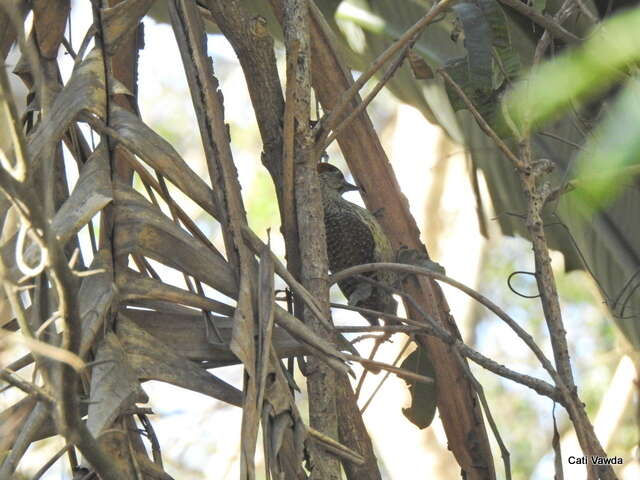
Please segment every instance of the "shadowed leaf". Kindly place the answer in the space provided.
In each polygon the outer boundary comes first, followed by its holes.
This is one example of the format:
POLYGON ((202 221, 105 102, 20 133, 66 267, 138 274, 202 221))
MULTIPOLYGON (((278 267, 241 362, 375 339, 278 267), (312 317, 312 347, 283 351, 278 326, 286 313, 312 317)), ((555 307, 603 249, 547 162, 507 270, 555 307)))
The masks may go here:
MULTIPOLYGON (((193 311, 186 313, 164 312, 145 310, 126 309, 126 317, 136 323, 138 327, 146 331, 162 342, 171 345, 175 352, 191 360, 212 362, 207 367, 232 365, 240 363, 237 357, 231 351, 229 345, 233 323, 232 318, 212 316, 223 339, 223 344, 211 344, 206 337, 206 329, 202 315, 193 311)), ((306 349, 281 328, 275 327, 273 333, 273 345, 279 357, 284 358, 308 353, 306 349)))
POLYGON ((136 253, 153 259, 178 270, 185 272, 206 283, 228 296, 236 297, 237 289, 233 273, 226 262, 178 226, 139 194, 126 185, 119 183, 115 187, 116 203, 115 223, 122 228, 117 228, 114 241, 118 255, 136 253))
MULTIPOLYGON (((434 418, 437 405, 437 386, 436 382, 430 383, 407 381, 411 396, 411 406, 402 410, 404 415, 416 426, 421 429, 425 428, 430 425, 434 418)), ((406 358, 402 363, 400 368, 431 378, 435 378, 435 370, 424 348, 419 347, 406 358)))
POLYGON ((137 402, 146 403, 148 398, 142 389, 134 372, 128 363, 126 355, 115 333, 109 332, 96 350, 95 362, 105 362, 97 365, 92 370, 90 403, 88 412, 87 423, 90 432, 96 437, 113 423, 118 416, 131 407, 137 402))
POLYGON ((171 347, 140 328, 124 314, 120 313, 117 320, 116 332, 127 355, 128 361, 140 380, 157 380, 165 382, 207 395, 236 406, 242 406, 242 394, 239 390, 216 377, 183 356, 175 352, 171 347))
POLYGON ((93 153, 81 170, 79 178, 70 196, 60 208, 56 214, 52 223, 52 228, 60 240, 64 244, 74 235, 111 201, 113 197, 106 145, 101 143, 93 153))
POLYGON ((80 356, 84 357, 92 346, 95 339, 102 330, 108 313, 113 306, 115 294, 115 286, 113 281, 112 258, 109 250, 101 249, 95 256, 90 268, 92 270, 105 270, 102 272, 98 272, 84 278, 79 291, 79 309, 82 321, 82 333, 80 349, 80 356))
POLYGON ((228 316, 232 316, 235 308, 229 305, 196 294, 143 275, 130 269, 118 269, 116 273, 116 282, 121 302, 126 303, 139 300, 161 300, 167 302, 193 307, 228 316))
POLYGON ((28 149, 34 166, 38 165, 44 158, 50 148, 60 139, 71 123, 82 112, 89 112, 101 118, 105 117, 105 90, 103 57, 99 49, 93 49, 80 64, 62 90, 57 96, 47 116, 47 121, 40 123, 36 131, 28 139, 28 149))
POLYGON ((103 35, 106 40, 107 51, 110 55, 114 55, 129 36, 134 34, 141 19, 147 12, 155 0, 126 0, 117 4, 113 7, 103 9, 103 26, 104 30, 103 35))
POLYGON ((116 130, 122 137, 122 141, 125 147, 138 156, 149 165, 161 173, 208 213, 217 218, 218 214, 214 204, 212 191, 199 175, 192 170, 168 142, 142 122, 140 118, 121 108, 114 106, 112 115, 110 119, 110 126, 116 130))

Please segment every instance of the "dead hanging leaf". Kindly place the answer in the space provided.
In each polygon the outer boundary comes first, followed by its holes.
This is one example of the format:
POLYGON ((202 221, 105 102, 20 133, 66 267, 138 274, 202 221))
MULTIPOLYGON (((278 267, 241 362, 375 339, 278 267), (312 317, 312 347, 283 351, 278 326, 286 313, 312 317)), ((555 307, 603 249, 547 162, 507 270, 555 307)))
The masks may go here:
POLYGON ((243 391, 243 412, 241 430, 240 478, 253 479, 255 475, 254 457, 260 415, 257 409, 257 392, 255 332, 256 319, 254 310, 255 280, 257 273, 253 256, 242 239, 241 230, 247 221, 240 190, 236 167, 233 161, 229 137, 226 129, 222 99, 217 89, 217 81, 211 69, 211 60, 207 55, 204 29, 201 16, 194 1, 174 0, 169 5, 173 28, 183 61, 205 149, 212 184, 216 190, 212 192, 218 211, 228 260, 233 269, 238 284, 237 299, 231 343, 231 349, 243 363, 245 371, 243 391))
POLYGON ((153 168, 157 170, 190 198, 212 216, 218 218, 217 210, 213 202, 213 193, 207 184, 188 165, 168 142, 142 122, 139 117, 113 104, 113 111, 110 117, 110 126, 120 134, 122 143, 125 147, 153 168))
POLYGON ((34 19, 34 27, 37 37, 39 51, 42 56, 49 59, 53 59, 57 56, 58 50, 63 38, 70 9, 70 0, 48 0, 46 1, 35 1, 33 5, 34 19))
POLYGON ((264 401, 261 406, 261 414, 265 454, 265 468, 276 478, 307 478, 302 468, 307 431, 296 405, 281 363, 271 349, 269 358, 268 371, 264 386, 264 401))
POLYGON ((112 267, 113 263, 110 250, 102 249, 97 252, 89 269, 95 271, 95 273, 83 279, 78 295, 79 301, 79 308, 82 324, 82 334, 79 354, 82 358, 87 354, 93 343, 103 327, 106 317, 114 302, 115 292, 112 267))
POLYGON ((408 54, 409 61, 414 77, 419 80, 431 79, 435 78, 433 72, 430 66, 426 62, 423 57, 411 49, 408 54))
POLYGON ((182 289, 162 282, 153 278, 141 274, 133 270, 126 268, 118 268, 116 272, 116 284, 118 288, 119 298, 121 304, 143 299, 150 300, 160 300, 171 303, 189 306, 216 313, 223 315, 229 316, 233 315, 234 307, 226 304, 182 289))
POLYGON ((28 148, 32 164, 31 171, 36 171, 38 166, 47 150, 58 141, 69 127, 70 123, 74 121, 80 112, 89 112, 101 118, 105 118, 105 101, 106 97, 105 88, 103 58, 100 49, 94 48, 80 64, 54 101, 45 121, 41 122, 35 132, 28 138, 28 148))
POLYGON ((113 199, 113 195, 108 157, 108 151, 105 144, 100 143, 82 168, 77 182, 71 194, 56 213, 51 226, 62 245, 64 244, 86 224, 113 199))
POLYGON ((263 435, 265 450, 265 469, 272 474, 275 479, 286 478, 283 470, 280 464, 279 457, 283 446, 286 433, 293 428, 293 421, 291 416, 287 413, 274 416, 269 415, 265 409, 263 417, 263 435))
MULTIPOLYGON (((407 419, 419 428, 422 429, 430 425, 434 418, 437 405, 437 382, 427 383, 405 380, 411 393, 411 406, 402 410, 407 419)), ((402 363, 401 368, 421 375, 426 377, 435 378, 435 369, 425 349, 420 346, 408 356, 402 363)))
POLYGON ((119 313, 116 322, 116 333, 127 355, 128 361, 140 380, 158 380, 204 394, 236 406, 242 406, 242 392, 208 372, 183 356, 175 352, 173 348, 138 327, 135 322, 127 318, 126 314, 119 313))
POLYGON ((115 214, 114 218, 116 225, 114 243, 116 252, 119 256, 135 253, 151 258, 192 276, 230 297, 236 297, 238 290, 233 272, 227 263, 221 258, 212 254, 208 248, 177 225, 143 197, 128 186, 117 181, 115 188, 115 214))
POLYGON ((106 43, 106 49, 109 55, 114 55, 120 47, 130 36, 136 32, 140 20, 147 12, 155 0, 127 0, 117 4, 114 7, 102 9, 103 28, 104 28, 103 36, 106 43))
POLYGON ((275 352, 272 339, 274 330, 274 304, 275 292, 274 283, 275 267, 269 244, 261 248, 258 278, 258 355, 257 374, 258 394, 257 409, 261 414, 265 454, 265 464, 267 475, 272 474, 275 479, 288 477, 297 478, 304 477, 302 462, 304 455, 304 438, 306 438, 306 429, 299 414, 281 363, 275 352))
POLYGON ((265 245, 260 254, 260 258, 258 278, 258 335, 257 350, 258 354, 257 371, 257 377, 258 399, 257 403, 258 409, 261 409, 264 397, 265 382, 269 365, 270 352, 272 344, 272 336, 274 321, 274 314, 273 314, 275 295, 274 278, 274 263, 270 253, 269 245, 265 245))
POLYGON ((103 430, 110 427, 117 417, 129 409, 137 402, 146 403, 148 398, 139 383, 136 375, 129 364, 124 350, 117 337, 113 332, 109 332, 97 348, 95 360, 101 363, 92 369, 91 384, 91 391, 87 422, 87 428, 97 438, 103 430))
MULTIPOLYGON (((187 313, 167 312, 132 309, 125 309, 126 316, 138 326, 162 342, 170 345, 175 352, 191 360, 209 362, 206 367, 211 368, 241 363, 236 355, 232 353, 229 346, 233 324, 233 319, 226 317, 213 316, 213 320, 222 338, 223 344, 211 344, 206 337, 206 328, 201 314, 191 310, 187 313)), ((286 358, 306 354, 306 349, 281 328, 275 327, 273 331, 272 343, 279 358, 286 358)))
POLYGON ((233 317, 234 323, 230 345, 231 350, 242 362, 244 366, 243 406, 243 413, 241 429, 241 457, 240 462, 241 478, 254 479, 255 471, 254 459, 260 413, 257 409, 257 389, 255 336, 255 321, 252 303, 251 279, 246 269, 247 265, 242 262, 241 267, 237 307, 233 317))
POLYGON ((274 352, 275 344, 273 338, 275 331, 282 330, 274 328, 274 300, 275 296, 274 281, 274 261, 269 245, 263 245, 259 253, 260 259, 258 277, 258 364, 257 368, 258 388, 258 410, 261 414, 263 429, 266 471, 276 478, 299 478, 302 473, 303 442, 293 442, 293 431, 298 427, 304 432, 304 426, 296 409, 288 380, 284 374, 282 364, 274 352))

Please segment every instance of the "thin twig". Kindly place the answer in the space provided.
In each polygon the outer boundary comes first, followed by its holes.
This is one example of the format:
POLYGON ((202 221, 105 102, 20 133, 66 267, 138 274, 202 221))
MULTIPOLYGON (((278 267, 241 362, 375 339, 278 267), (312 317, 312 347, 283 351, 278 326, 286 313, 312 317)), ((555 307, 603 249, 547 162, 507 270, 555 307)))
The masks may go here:
POLYGON ((412 326, 396 325, 375 325, 373 326, 339 326, 335 327, 337 331, 345 333, 379 332, 390 333, 413 333, 425 330, 421 328, 412 326))
POLYGON ((527 168, 525 164, 519 159, 496 133, 485 120, 463 90, 450 76, 444 69, 439 69, 438 72, 452 87, 464 102, 471 113, 478 123, 479 127, 491 138, 492 138, 498 147, 513 164, 518 170, 523 170, 527 168))
MULTIPOLYGON (((268 250, 274 263, 275 272, 287 283, 295 295, 303 301, 305 306, 313 313, 317 320, 323 324, 323 326, 329 330, 334 330, 333 324, 328 320, 326 315, 323 315, 317 303, 315 298, 301 283, 297 281, 293 275, 271 250, 268 250)), ((245 240, 254 253, 258 254, 264 249, 265 245, 253 231, 246 225, 242 232, 245 240)))
MULTIPOLYGON (((360 410, 362 416, 375 397, 385 382, 388 378, 392 372, 387 371, 365 403, 360 410)), ((411 343, 412 343, 411 338, 407 338, 403 346, 398 354, 392 364, 395 366, 411 343)))
POLYGON ((31 480, 39 480, 57 461, 59 459, 64 455, 71 446, 69 443, 62 448, 42 466, 34 475, 31 480))
MULTIPOLYGON (((405 323, 410 326, 418 329, 430 335, 433 330, 430 326, 418 321, 412 319, 399 316, 376 310, 348 305, 344 305, 335 303, 330 303, 331 307, 341 309, 352 311, 367 315, 375 316, 378 318, 395 322, 405 323)), ((381 328, 393 327, 390 325, 381 328)))
MULTIPOLYGON (((368 359, 373 361, 378 350, 382 343, 388 339, 389 334, 385 334, 381 336, 375 336, 375 342, 373 347, 369 355, 368 359)), ((365 368, 362 374, 359 379, 354 392, 356 399, 358 399, 365 380, 368 374, 368 370, 365 368)), ((361 336, 359 340, 363 339, 361 336)))
POLYGON ((423 275, 448 284, 462 291, 483 305, 495 314, 509 326, 525 343, 532 351, 545 369, 554 380, 560 381, 557 373, 542 351, 529 334, 511 317, 502 309, 486 297, 473 289, 443 274, 421 267, 411 265, 392 263, 377 263, 373 264, 366 264, 360 265, 343 270, 329 277, 329 279, 332 284, 343 280, 351 276, 366 272, 384 268, 402 272, 423 275))
POLYGON ((43 389, 43 388, 36 385, 23 379, 15 373, 5 368, 5 369, 0 370, 0 378, 8 383, 30 395, 33 395, 51 405, 55 404, 55 398, 43 389))
POLYGON ((467 376, 473 385, 479 398, 485 415, 500 449, 505 471, 505 476, 506 480, 511 480, 512 476, 511 475, 510 454, 503 441, 496 423, 492 414, 481 383, 475 378, 470 368, 461 355, 457 355, 458 361, 462 369, 466 372, 467 376))
POLYGON ((360 465, 364 464, 364 459, 360 454, 322 433, 316 430, 311 427, 307 427, 307 431, 310 437, 320 445, 332 453, 346 460, 360 465))
POLYGON ((66 349, 54 346, 45 342, 41 341, 18 334, 10 332, 6 332, 1 339, 10 343, 24 345, 36 354, 47 357, 72 367, 78 373, 82 372, 86 366, 83 360, 76 354, 66 349))
MULTIPOLYGON (((536 46, 532 63, 536 66, 540 61, 551 43, 552 36, 549 30, 546 28, 538 43, 536 46)), ((570 17, 574 10, 575 5, 574 0, 565 0, 554 16, 553 21, 560 25, 567 19, 570 17)))
POLYGON ((571 146, 579 150, 583 150, 584 146, 571 141, 564 138, 551 132, 541 131, 540 131, 536 133, 540 135, 549 137, 566 144, 571 146))
POLYGON ((359 76, 357 80, 341 95, 341 99, 327 116, 323 117, 314 128, 314 135, 323 130, 329 131, 333 129, 360 90, 373 75, 389 60, 399 51, 404 48, 414 40, 422 31, 427 26, 431 23, 445 10, 449 7, 453 0, 441 0, 438 4, 434 5, 424 16, 383 52, 379 55, 366 72, 359 76))
POLYGON ((524 3, 519 0, 498 0, 502 3, 512 8, 532 20, 532 21, 550 32, 553 36, 571 44, 581 42, 580 38, 565 29, 555 21, 545 15, 540 13, 533 8, 524 3))
MULTIPOLYGON (((404 298, 411 307, 423 317, 427 324, 424 324, 433 330, 427 335, 433 335, 459 352, 466 357, 490 371, 498 375, 528 387, 540 394, 548 397, 564 405, 561 393, 566 396, 570 394, 566 388, 562 389, 556 388, 544 381, 512 370, 488 358, 464 344, 458 337, 446 331, 436 322, 434 318, 423 309, 412 296, 399 289, 394 288, 365 276, 360 276, 359 279, 373 284, 379 288, 385 289, 404 298)), ((560 384, 562 388, 564 384, 560 384)))
MULTIPOLYGON (((317 149, 317 152, 324 152, 329 146, 338 136, 338 135, 348 127, 355 117, 365 110, 386 84, 389 82, 396 72, 402 65, 408 53, 414 44, 417 36, 412 39, 398 55, 395 61, 389 67, 382 78, 378 82, 368 95, 349 114, 341 123, 336 126, 328 137, 323 143, 321 148, 317 149)), ((329 132, 326 128, 322 136, 329 132)))
POLYGON ((430 384, 435 383, 433 378, 418 374, 405 369, 400 368, 381 362, 350 354, 344 354, 347 359, 355 361, 361 364, 365 368, 373 371, 384 370, 394 373, 399 377, 402 378, 430 384))

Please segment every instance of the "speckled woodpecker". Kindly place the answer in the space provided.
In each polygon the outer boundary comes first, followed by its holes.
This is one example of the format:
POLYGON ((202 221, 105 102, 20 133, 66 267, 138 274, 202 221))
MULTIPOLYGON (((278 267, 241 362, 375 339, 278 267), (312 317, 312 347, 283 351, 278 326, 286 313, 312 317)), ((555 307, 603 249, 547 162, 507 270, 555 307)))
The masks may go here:
MULTIPOLYGON (((342 194, 348 191, 359 190, 357 186, 348 183, 339 169, 329 163, 319 163, 318 169, 322 191, 326 233, 327 250, 330 272, 335 273, 356 265, 379 262, 395 262, 395 255, 389 240, 376 219, 373 213, 343 198, 342 194)), ((339 287, 347 299, 350 305, 394 314, 397 309, 397 303, 388 291, 354 277, 339 282, 339 287)), ((390 271, 376 271, 364 275, 383 284, 394 286, 397 281, 397 274, 390 271)), ((378 317, 371 315, 362 315, 373 325, 378 325, 378 317)))

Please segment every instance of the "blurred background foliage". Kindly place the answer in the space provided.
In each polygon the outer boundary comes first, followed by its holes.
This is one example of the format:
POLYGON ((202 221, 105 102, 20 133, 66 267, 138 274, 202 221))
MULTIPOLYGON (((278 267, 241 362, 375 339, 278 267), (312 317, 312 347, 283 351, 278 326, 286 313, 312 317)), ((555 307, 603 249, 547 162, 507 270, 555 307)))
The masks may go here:
MULTIPOLYGON (((517 296, 506 284, 512 271, 533 271, 531 247, 526 240, 509 236, 524 233, 518 213, 524 210, 520 189, 511 168, 468 115, 447 98, 441 79, 417 80, 406 62, 384 92, 368 109, 386 147, 400 184, 423 231, 423 238, 434 259, 445 266, 449 275, 479 289, 525 326, 550 356, 544 323, 538 301, 517 296)), ((639 298, 636 288, 640 264, 637 180, 628 173, 609 175, 592 190, 577 188, 552 207, 548 220, 567 227, 549 227, 553 247, 561 251, 553 256, 577 382, 601 440, 608 453, 626 459, 619 472, 623 478, 638 478, 638 396, 633 387, 635 350, 640 344, 639 298), (598 283, 585 271, 585 261, 598 283)), ((594 53, 599 75, 590 75, 593 63, 581 63, 599 37, 570 52, 561 40, 552 47, 560 56, 541 67, 533 80, 514 92, 514 106, 524 97, 533 102, 548 101, 551 106, 529 121, 543 130, 532 137, 535 155, 555 161, 554 186, 566 185, 577 177, 597 178, 605 168, 635 167, 640 157, 640 96, 637 84, 638 7, 625 11, 628 2, 580 1, 599 18, 621 12, 615 25, 598 27, 603 39, 615 32, 613 48, 627 47, 624 63, 608 49, 594 53), (561 80, 567 89, 555 89, 561 80)), ((212 405, 209 399, 154 381, 146 388, 158 417, 153 422, 161 442, 168 472, 178 478, 224 479, 237 477, 240 411, 212 405)), ((496 10, 498 3, 484 1, 473 4, 493 8, 491 35, 483 37, 449 14, 426 30, 413 49, 433 70, 461 65, 469 83, 461 82, 471 99, 487 107, 482 113, 495 114, 503 89, 514 81, 508 72, 475 89, 475 68, 495 70, 494 61, 488 66, 469 61, 465 36, 485 43, 473 45, 479 58, 494 48, 502 48, 499 58, 514 59, 526 72, 543 29, 511 9, 496 10), (458 40, 452 40, 451 31, 459 31, 458 40)), ((145 23, 145 46, 140 59, 140 109, 143 120, 170 142, 197 172, 206 172, 184 74, 171 60, 179 57, 170 27, 162 23, 167 8, 161 0, 145 23)), ((226 113, 251 227, 265 239, 270 227, 273 250, 283 254, 274 190, 260 161, 261 143, 242 74, 231 47, 221 35, 211 33, 208 46, 225 98, 226 113)), ((425 477, 457 478, 457 468, 446 451, 446 439, 439 422, 421 432, 404 420, 397 406, 407 402, 408 395, 402 380, 389 379, 365 415, 386 479, 425 477)), ((553 405, 530 391, 475 367, 511 456, 514 478, 551 478, 553 465, 551 450, 553 405)), ((431 2, 416 0, 316 0, 340 39, 341 50, 354 70, 362 69, 430 7, 431 2)), ((499 321, 455 291, 444 289, 465 340, 496 361, 530 374, 547 378, 530 353, 499 321)), ((26 479, 61 445, 57 439, 34 444, 25 464, 26 479)), ((88 25, 88 2, 73 1, 73 42, 78 45, 88 25)), ((556 412, 565 455, 580 455, 565 414, 556 412)), ((576 10, 565 25, 574 34, 584 38, 591 26, 588 16, 576 10)), ((536 294, 534 277, 519 274, 511 282, 519 293, 536 294)), ((380 361, 393 361, 402 341, 383 346, 380 361)), ((533 1, 536 11, 558 12, 559 0, 533 1)), ((264 0, 243 0, 252 11, 271 18, 264 0)), ((198 225, 221 245, 219 232, 201 220, 198 225)), ((369 377, 362 396, 368 399, 380 376, 369 377)), ((335 145, 327 152, 333 163, 345 166, 335 145)), ((62 466, 52 469, 45 478, 66 478, 62 466)), ((240 380, 240 367, 229 367, 226 372, 230 380, 240 380)), ((566 478, 580 478, 585 473, 579 469, 565 471, 566 478)), ((337 310, 337 323, 357 316, 337 310)), ((372 344, 360 342, 358 347, 364 355, 372 344)))

